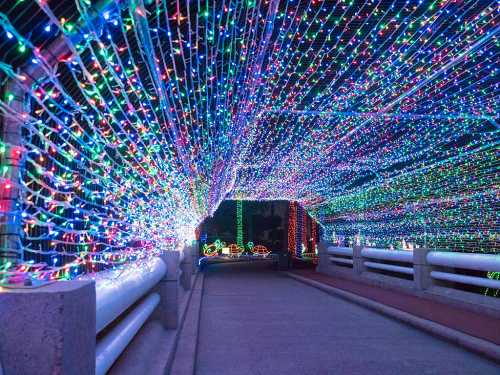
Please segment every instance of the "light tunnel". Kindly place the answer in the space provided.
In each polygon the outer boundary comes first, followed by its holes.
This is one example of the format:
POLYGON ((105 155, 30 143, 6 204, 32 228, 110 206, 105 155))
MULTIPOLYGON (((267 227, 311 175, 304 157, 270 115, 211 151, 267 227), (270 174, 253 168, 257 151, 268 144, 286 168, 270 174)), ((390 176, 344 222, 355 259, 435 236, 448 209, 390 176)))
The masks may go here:
POLYGON ((498 129, 498 11, 496 1, 460 2, 270 0, 254 1, 130 1, 2 2, 0 11, 2 99, 0 103, 3 136, 1 146, 2 242, 3 271, 30 272, 43 279, 64 279, 130 262, 136 262, 177 248, 194 239, 197 226, 212 214, 224 199, 295 201, 320 223, 326 240, 352 239, 376 247, 425 247, 457 252, 498 253, 499 136, 498 129))
POLYGON ((497 374, 500 361, 500 166, 499 97, 500 17, 498 1, 490 0, 0 0, 0 375, 69 374, 73 375, 198 374, 379 374, 462 373, 497 374), (262 205, 280 202, 279 232, 270 244, 243 233, 243 219, 253 201, 262 205), (203 242, 202 229, 230 201, 235 201, 235 238, 203 242), (216 264, 200 268, 200 255, 225 258, 216 264))

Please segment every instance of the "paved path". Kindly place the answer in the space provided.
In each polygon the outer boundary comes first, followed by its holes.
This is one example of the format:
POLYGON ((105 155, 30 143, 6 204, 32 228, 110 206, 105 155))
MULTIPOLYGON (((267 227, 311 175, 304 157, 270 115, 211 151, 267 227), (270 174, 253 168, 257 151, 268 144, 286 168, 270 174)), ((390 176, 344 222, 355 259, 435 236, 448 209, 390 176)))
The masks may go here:
POLYGON ((204 292, 201 311, 201 320, 196 369, 198 375, 264 375, 294 374, 307 375, 336 374, 393 374, 397 375, 448 374, 487 375, 500 373, 500 368, 495 364, 455 346, 403 324, 293 280, 273 270, 266 264, 223 264, 207 266, 204 292))

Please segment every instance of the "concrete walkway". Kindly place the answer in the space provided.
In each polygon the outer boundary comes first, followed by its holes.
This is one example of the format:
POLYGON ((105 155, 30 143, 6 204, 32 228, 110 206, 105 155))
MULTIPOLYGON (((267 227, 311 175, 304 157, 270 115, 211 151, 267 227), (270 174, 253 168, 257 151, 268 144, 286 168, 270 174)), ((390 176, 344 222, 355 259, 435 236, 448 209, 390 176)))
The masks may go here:
POLYGON ((316 375, 327 374, 395 374, 399 375, 420 374, 479 374, 484 375, 500 373, 497 365, 460 348, 410 327, 291 279, 271 269, 270 265, 261 263, 247 264, 217 264, 207 267, 202 305, 196 369, 197 375, 284 374, 316 375))

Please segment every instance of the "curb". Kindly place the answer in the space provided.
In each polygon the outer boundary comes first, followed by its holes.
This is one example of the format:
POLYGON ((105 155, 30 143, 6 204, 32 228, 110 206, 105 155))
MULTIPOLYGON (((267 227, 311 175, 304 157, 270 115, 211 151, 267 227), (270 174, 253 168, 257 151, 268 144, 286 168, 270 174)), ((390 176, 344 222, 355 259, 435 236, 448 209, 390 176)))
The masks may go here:
POLYGON ((167 369, 166 374, 179 375, 193 375, 195 371, 198 344, 199 328, 201 312, 201 305, 203 293, 205 273, 198 271, 196 280, 193 284, 191 296, 187 306, 182 325, 179 330, 176 347, 172 357, 172 361, 170 365, 167 369))
POLYGON ((420 329, 445 340, 488 358, 500 364, 500 346, 496 345, 485 340, 480 339, 442 325, 410 314, 395 308, 387 306, 364 297, 324 284, 289 272, 285 272, 286 275, 296 280, 321 290, 329 294, 338 296, 344 299, 382 314, 396 319, 420 329))

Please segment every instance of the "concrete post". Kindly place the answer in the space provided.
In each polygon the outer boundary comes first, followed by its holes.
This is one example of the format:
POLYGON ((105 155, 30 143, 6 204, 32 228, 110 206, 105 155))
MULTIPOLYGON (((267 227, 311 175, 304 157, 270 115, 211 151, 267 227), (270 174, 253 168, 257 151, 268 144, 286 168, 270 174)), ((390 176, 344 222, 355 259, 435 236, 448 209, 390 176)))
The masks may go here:
POLYGON ((180 253, 177 251, 169 251, 160 256, 167 266, 167 270, 166 274, 156 287, 156 291, 160 294, 160 303, 155 312, 153 317, 161 321, 165 329, 176 329, 178 326, 178 317, 179 303, 178 299, 179 285, 179 270, 180 253))
POLYGON ((281 271, 289 270, 291 267, 291 261, 290 254, 287 252, 280 252, 278 255, 277 265, 277 269, 281 271))
POLYGON ((192 270, 193 274, 197 272, 198 271, 199 263, 199 256, 200 258, 199 249, 199 242, 195 240, 193 240, 191 245, 192 257, 192 270))
POLYGON ((95 286, 93 281, 61 281, 40 287, 25 289, 16 289, 0 288, 0 362, 3 366, 4 375, 25 374, 36 375, 55 374, 95 375, 96 321, 96 303, 95 286))
POLYGON ((355 274, 360 275, 365 271, 366 271, 366 267, 364 265, 364 260, 361 253, 363 246, 359 245, 354 245, 353 248, 353 270, 355 274))
POLYGON ((413 250, 413 258, 414 278, 414 282, 416 290, 423 290, 429 288, 432 284, 432 279, 430 275, 432 268, 427 261, 427 255, 430 251, 430 249, 424 248, 417 248, 413 250))
POLYGON ((328 242, 321 240, 318 245, 318 263, 316 268, 317 272, 324 273, 328 273, 331 263, 329 255, 327 251, 329 244, 328 242))
POLYGON ((180 278, 180 282, 182 286, 185 290, 191 290, 191 281, 193 273, 192 266, 193 268, 193 264, 192 255, 193 257, 192 245, 185 245, 183 252, 183 257, 180 263, 180 268, 182 272, 180 278))

